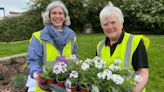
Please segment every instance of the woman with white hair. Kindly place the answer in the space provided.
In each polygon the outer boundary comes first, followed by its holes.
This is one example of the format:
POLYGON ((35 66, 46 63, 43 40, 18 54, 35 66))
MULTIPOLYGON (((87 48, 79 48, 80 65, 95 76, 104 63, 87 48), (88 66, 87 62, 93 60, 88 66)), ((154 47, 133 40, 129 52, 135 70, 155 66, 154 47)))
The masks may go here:
POLYGON ((148 62, 147 49, 149 45, 149 39, 146 37, 142 35, 133 35, 124 31, 123 30, 123 26, 124 20, 122 12, 119 8, 114 6, 110 1, 109 4, 104 7, 101 11, 99 17, 100 15, 100 18, 101 26, 103 30, 106 37, 104 40, 100 41, 98 45, 97 46, 97 55, 99 56, 106 61, 107 66, 112 63, 114 63, 115 58, 116 59, 120 59, 122 61, 121 66, 122 69, 128 69, 130 72, 128 76, 129 77, 134 77, 134 75, 138 75, 141 76, 142 80, 138 82, 135 86, 133 90, 133 92, 142 92, 146 90, 144 88, 148 80, 148 75, 149 77, 148 70, 148 62))
POLYGON ((78 49, 76 41, 76 39, 74 31, 68 27, 70 24, 70 20, 67 8, 65 6, 61 1, 54 1, 47 6, 46 10, 42 15, 43 20, 44 24, 45 25, 43 29, 39 31, 33 33, 31 38, 30 40, 30 44, 28 48, 28 68, 30 76, 28 76, 28 80, 26 84, 26 85, 28 88, 28 92, 41 92, 44 90, 49 90, 41 84, 45 82, 43 79, 40 75, 40 73, 38 70, 40 67, 41 69, 44 64, 50 63, 55 60, 57 56, 63 55, 67 57, 68 57, 73 54, 74 54, 78 57, 77 49, 78 49))

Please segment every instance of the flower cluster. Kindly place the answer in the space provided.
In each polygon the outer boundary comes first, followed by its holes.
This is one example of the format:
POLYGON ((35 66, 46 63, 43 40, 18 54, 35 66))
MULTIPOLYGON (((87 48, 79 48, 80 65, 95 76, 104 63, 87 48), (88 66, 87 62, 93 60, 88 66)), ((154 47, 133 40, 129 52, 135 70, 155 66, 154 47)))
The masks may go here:
POLYGON ((57 56, 56 59, 56 63, 54 65, 53 69, 53 73, 56 74, 57 79, 60 80, 66 80, 66 79, 68 76, 68 72, 67 67, 68 61, 65 56, 57 56))
POLYGON ((116 59, 112 62, 115 62, 113 63, 108 66, 107 66, 105 61, 104 61, 99 57, 96 56, 95 58, 91 59, 87 59, 81 62, 81 70, 77 72, 79 72, 79 79, 80 84, 81 84, 86 87, 89 88, 93 85, 92 84, 96 85, 100 90, 104 92, 108 92, 113 90, 122 91, 127 91, 132 90, 132 86, 133 86, 132 82, 133 81, 126 77, 128 71, 124 70, 122 70, 120 64, 121 66, 121 61, 120 59, 116 59))
POLYGON ((76 71, 71 71, 71 72, 68 79, 72 82, 71 83, 70 85, 77 86, 78 82, 78 72, 76 71))
POLYGON ((59 80, 66 79, 66 78, 70 81, 68 82, 67 80, 69 87, 74 84, 74 86, 79 84, 79 85, 87 88, 88 90, 92 88, 93 86, 93 89, 96 88, 96 90, 99 89, 103 92, 111 92, 115 91, 122 92, 132 90, 133 84, 134 86, 137 82, 142 81, 142 77, 138 76, 135 77, 135 80, 127 77, 127 76, 129 73, 129 71, 121 68, 121 60, 117 58, 113 61, 110 62, 114 62, 107 66, 106 62, 99 57, 95 57, 92 59, 80 60, 79 61, 75 55, 71 55, 68 59, 64 56, 60 56, 56 57, 56 62, 54 65, 51 73, 53 73, 58 79, 59 80))
POLYGON ((91 86, 91 82, 93 84, 96 82, 97 78, 97 73, 104 70, 106 66, 105 62, 98 57, 96 57, 92 59, 87 59, 83 61, 80 62, 80 68, 81 68, 79 72, 78 70, 79 74, 79 79, 80 85, 86 87, 88 90, 91 86))
POLYGON ((66 64, 63 62, 58 62, 54 65, 53 69, 53 73, 57 74, 64 73, 67 71, 67 64, 66 64))
POLYGON ((57 56, 56 59, 57 62, 64 62, 62 63, 68 64, 68 61, 65 56, 57 56))

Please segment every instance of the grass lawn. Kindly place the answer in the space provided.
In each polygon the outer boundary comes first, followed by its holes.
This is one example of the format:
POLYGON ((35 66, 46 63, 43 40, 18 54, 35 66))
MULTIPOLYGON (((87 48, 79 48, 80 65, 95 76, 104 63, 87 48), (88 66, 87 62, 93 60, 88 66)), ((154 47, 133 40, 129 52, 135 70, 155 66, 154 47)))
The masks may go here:
MULTIPOLYGON (((148 35, 151 41, 150 46, 148 50, 149 62, 149 71, 150 75, 149 80, 147 87, 147 92, 163 92, 164 90, 164 73, 162 73, 164 70, 164 35, 148 35)), ((103 39, 104 37, 104 35, 100 33, 101 34, 78 34, 77 37, 79 57, 80 59, 93 58, 95 56, 96 52, 96 47, 99 41, 103 39)), ((28 41, 19 43, 11 44, 10 43, 4 44, 0 44, 0 57, 8 56, 9 55, 16 54, 20 53, 27 52, 27 49, 28 41)))
POLYGON ((147 86, 148 87, 147 92, 163 92, 164 90, 164 72, 163 74, 164 68, 164 35, 150 35, 152 36, 147 36, 149 37, 151 41, 150 46, 148 50, 149 62, 149 74, 150 72, 149 82, 147 86))
POLYGON ((27 52, 27 47, 29 43, 29 41, 25 41, 23 42, 9 43, 0 43, 0 58, 3 57, 12 55, 16 54, 23 53, 27 52))
POLYGON ((96 50, 98 42, 104 38, 105 36, 104 37, 102 33, 99 34, 84 34, 86 35, 82 34, 77 36, 78 48, 79 57, 80 59, 93 58, 96 54, 96 50))

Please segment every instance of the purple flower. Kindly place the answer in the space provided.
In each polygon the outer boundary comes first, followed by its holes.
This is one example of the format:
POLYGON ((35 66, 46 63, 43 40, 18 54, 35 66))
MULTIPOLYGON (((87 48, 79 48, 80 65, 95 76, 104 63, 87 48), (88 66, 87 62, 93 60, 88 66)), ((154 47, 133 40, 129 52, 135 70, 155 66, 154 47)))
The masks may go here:
POLYGON ((68 64, 68 60, 66 59, 61 62, 64 62, 66 64, 68 64))
POLYGON ((63 63, 68 64, 68 61, 65 56, 57 56, 56 59, 56 61, 61 62, 65 62, 63 63))
POLYGON ((69 77, 72 78, 77 78, 78 76, 78 72, 77 71, 73 71, 71 72, 69 77))

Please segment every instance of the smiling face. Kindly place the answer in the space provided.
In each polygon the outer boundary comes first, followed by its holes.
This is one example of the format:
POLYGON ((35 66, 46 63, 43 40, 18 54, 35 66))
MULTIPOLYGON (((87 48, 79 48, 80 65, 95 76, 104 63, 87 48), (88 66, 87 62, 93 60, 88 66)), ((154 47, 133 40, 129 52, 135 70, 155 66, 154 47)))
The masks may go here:
POLYGON ((55 7, 51 10, 50 15, 50 19, 51 23, 55 26, 56 29, 61 29, 64 23, 65 19, 65 17, 64 12, 62 8, 57 6, 58 7, 55 7))
POLYGON ((119 22, 118 18, 116 16, 112 16, 112 15, 107 19, 109 20, 106 20, 103 24, 103 30, 105 35, 111 40, 117 41, 119 38, 121 34, 123 26, 123 24, 119 22))

